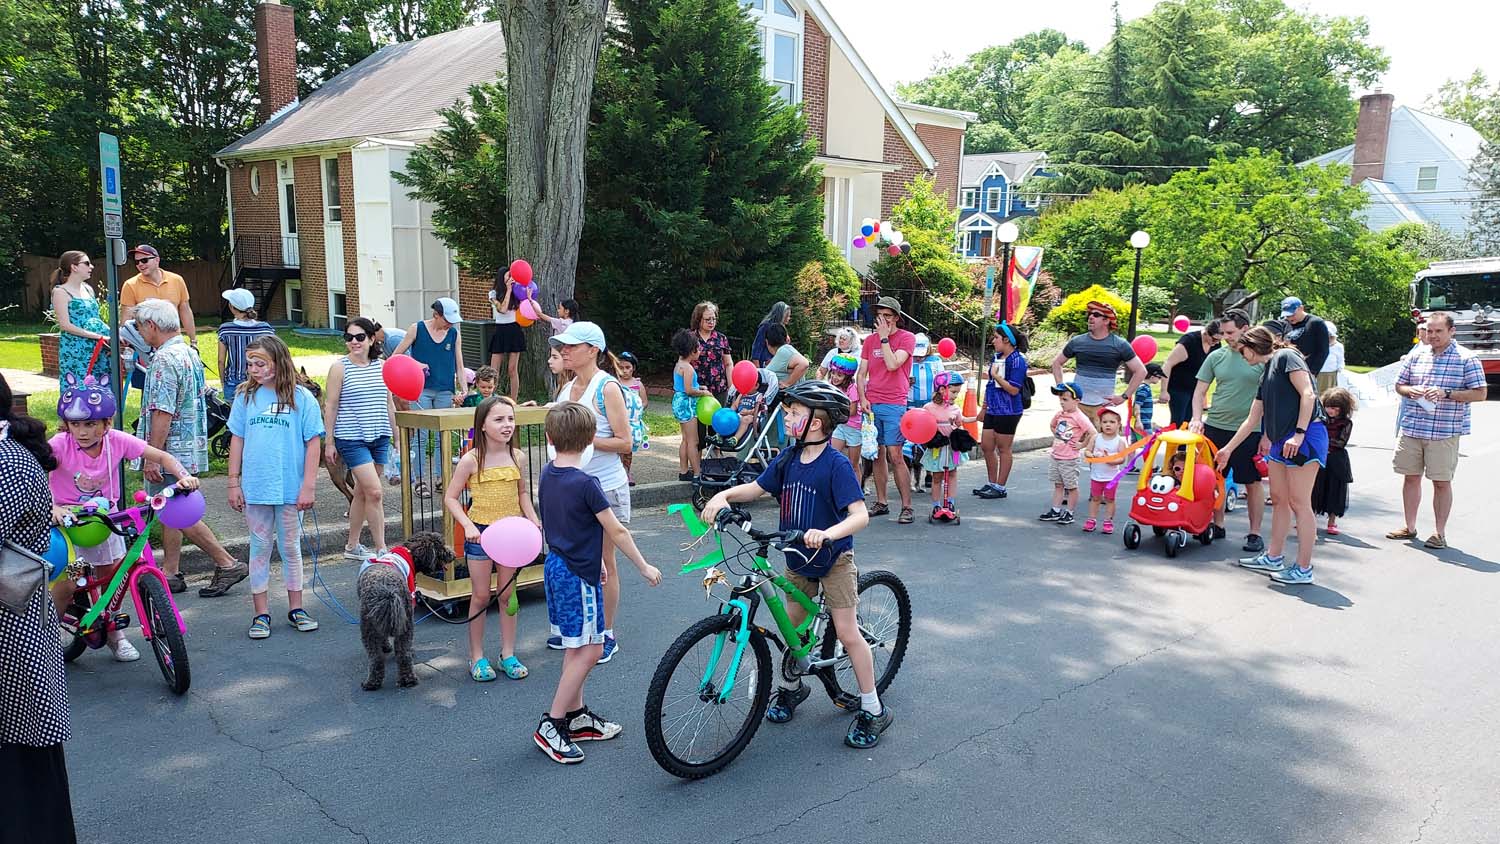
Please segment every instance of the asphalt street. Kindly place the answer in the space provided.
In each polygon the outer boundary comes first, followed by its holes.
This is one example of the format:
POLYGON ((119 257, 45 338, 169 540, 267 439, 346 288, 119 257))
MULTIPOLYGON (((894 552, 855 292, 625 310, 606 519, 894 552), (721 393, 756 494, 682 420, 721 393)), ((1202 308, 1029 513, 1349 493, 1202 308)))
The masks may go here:
MULTIPOLYGON (((522 657, 532 672, 525 681, 476 684, 467 678, 463 629, 429 620, 417 627, 419 687, 363 692, 364 658, 356 630, 316 601, 309 602, 323 629, 304 635, 287 626, 273 577, 274 636, 260 643, 245 638, 252 611, 244 584, 216 601, 185 595, 194 686, 183 699, 168 693, 147 650, 138 664, 115 664, 104 651, 87 652, 69 672, 75 734, 67 749, 81 842, 404 842, 417 841, 636 842, 1318 842, 1477 842, 1497 840, 1500 772, 1500 650, 1493 646, 1500 589, 1493 479, 1500 476, 1500 401, 1476 407, 1476 435, 1465 439, 1447 551, 1382 538, 1400 523, 1399 480, 1390 473, 1393 410, 1381 407, 1355 415, 1353 505, 1342 536, 1320 539, 1314 586, 1282 587, 1232 564, 1244 531, 1244 509, 1231 515, 1231 540, 1165 558, 1159 539, 1127 552, 1120 540, 1035 521, 1047 498, 1045 452, 1019 457, 1009 500, 984 502, 967 494, 983 471, 971 465, 961 473, 961 526, 900 525, 882 518, 856 540, 860 567, 895 570, 911 589, 916 621, 905 665, 885 698, 897 720, 876 749, 859 753, 841 744, 848 719, 816 691, 789 725, 764 725, 735 765, 704 782, 684 783, 659 770, 646 750, 641 723, 645 690, 660 654, 689 623, 713 611, 695 577, 675 575, 686 533, 660 510, 637 514, 636 540, 669 576, 655 591, 626 570, 619 656, 590 678, 588 703, 626 727, 619 740, 585 745, 587 762, 567 769, 544 758, 529 737, 554 688, 561 654, 545 649, 545 606, 535 595, 521 605, 522 657)), ((340 562, 322 569, 337 596, 353 609, 353 566, 340 562)))

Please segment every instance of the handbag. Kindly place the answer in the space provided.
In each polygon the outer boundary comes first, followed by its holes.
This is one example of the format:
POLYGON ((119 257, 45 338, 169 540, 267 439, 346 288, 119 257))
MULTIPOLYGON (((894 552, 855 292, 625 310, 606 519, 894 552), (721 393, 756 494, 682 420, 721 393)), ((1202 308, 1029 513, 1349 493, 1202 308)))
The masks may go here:
POLYGON ((7 541, 0 545, 0 605, 16 616, 23 616, 32 600, 50 574, 52 566, 46 560, 30 551, 7 541))

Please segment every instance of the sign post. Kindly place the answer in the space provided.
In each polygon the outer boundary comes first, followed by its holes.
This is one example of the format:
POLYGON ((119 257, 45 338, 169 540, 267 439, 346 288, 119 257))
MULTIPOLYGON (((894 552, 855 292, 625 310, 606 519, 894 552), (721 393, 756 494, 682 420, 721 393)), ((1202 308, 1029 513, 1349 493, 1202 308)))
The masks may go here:
MULTIPOLYGON (((103 219, 105 242, 110 331, 110 357, 112 370, 122 370, 122 358, 120 354, 119 287, 117 264, 123 257, 123 210, 119 147, 118 137, 110 134, 99 133, 99 154, 103 219)), ((128 377, 123 371, 116 371, 112 387, 121 400, 117 402, 114 425, 116 430, 124 430, 124 387, 128 377)))

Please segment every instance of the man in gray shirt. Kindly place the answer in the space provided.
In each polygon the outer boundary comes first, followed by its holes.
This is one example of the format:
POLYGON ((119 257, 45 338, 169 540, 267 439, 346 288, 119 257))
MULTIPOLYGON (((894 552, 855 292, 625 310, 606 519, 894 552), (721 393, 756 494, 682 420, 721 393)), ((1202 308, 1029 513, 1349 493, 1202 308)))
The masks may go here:
POLYGON ((1145 366, 1125 339, 1113 333, 1117 326, 1116 314, 1110 305, 1098 301, 1091 301, 1086 305, 1087 332, 1071 338, 1051 363, 1054 383, 1064 383, 1063 366, 1068 359, 1075 359, 1075 381, 1083 393, 1079 408, 1097 425, 1100 407, 1119 405, 1134 393, 1146 377, 1145 366), (1125 364, 1130 375, 1128 386, 1123 393, 1116 393, 1117 374, 1120 364, 1125 364))

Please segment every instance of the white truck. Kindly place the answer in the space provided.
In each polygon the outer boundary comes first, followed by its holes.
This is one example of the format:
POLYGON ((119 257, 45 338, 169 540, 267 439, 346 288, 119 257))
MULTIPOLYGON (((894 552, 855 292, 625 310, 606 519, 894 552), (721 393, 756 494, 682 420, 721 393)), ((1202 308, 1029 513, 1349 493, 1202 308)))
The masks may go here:
POLYGON ((1488 382, 1500 384, 1500 256, 1435 262, 1417 273, 1411 289, 1412 316, 1419 325, 1433 311, 1447 311, 1453 315, 1455 327, 1455 340, 1479 356, 1488 382))

